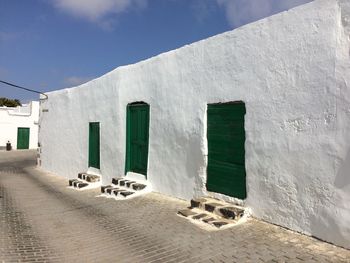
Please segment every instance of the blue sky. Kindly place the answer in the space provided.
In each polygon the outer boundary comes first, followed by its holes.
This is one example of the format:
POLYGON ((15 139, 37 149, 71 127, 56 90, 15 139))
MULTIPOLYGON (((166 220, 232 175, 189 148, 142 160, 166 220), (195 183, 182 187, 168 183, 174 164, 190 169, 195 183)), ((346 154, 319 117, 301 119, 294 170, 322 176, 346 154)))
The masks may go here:
MULTIPOLYGON (((235 28, 248 23, 310 1, 311 0, 0 0, 0 79, 44 92, 74 86, 104 74, 119 66, 133 63, 182 46, 235 28)), ((35 94, 18 90, 0 84, 0 97, 17 98, 25 102, 39 97, 35 94)))

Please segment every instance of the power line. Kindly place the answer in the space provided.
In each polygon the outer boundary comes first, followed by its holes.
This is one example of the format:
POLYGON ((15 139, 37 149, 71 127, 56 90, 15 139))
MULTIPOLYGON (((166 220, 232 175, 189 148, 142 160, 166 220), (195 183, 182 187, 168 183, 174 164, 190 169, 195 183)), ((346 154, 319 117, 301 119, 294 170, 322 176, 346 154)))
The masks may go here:
POLYGON ((36 94, 40 94, 46 97, 45 99, 48 99, 48 95, 47 95, 44 93, 30 89, 19 86, 2 80, 0 80, 1 83, 17 88, 31 92, 38 93, 36 94))

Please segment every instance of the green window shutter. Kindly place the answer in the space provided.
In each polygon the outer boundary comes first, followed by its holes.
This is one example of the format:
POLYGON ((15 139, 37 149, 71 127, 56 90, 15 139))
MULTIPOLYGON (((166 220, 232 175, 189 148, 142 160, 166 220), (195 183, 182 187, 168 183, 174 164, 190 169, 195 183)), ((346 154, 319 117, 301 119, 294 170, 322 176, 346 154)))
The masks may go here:
POLYGON ((245 134, 244 125, 245 107, 245 103, 229 103, 225 104, 214 104, 208 105, 207 116, 208 125, 207 129, 208 149, 207 185, 207 190, 220 193, 242 199, 246 199, 246 182, 245 159, 245 150, 244 146, 245 142, 245 134))
POLYGON ((89 167, 93 167, 99 169, 100 167, 100 123, 98 122, 93 122, 89 123, 89 154, 88 163, 89 167))
POLYGON ((17 133, 17 149, 29 149, 30 130, 30 128, 18 128, 17 133))
POLYGON ((149 134, 149 105, 145 104, 132 104, 127 106, 127 142, 126 161, 126 165, 125 174, 129 171, 135 172, 140 174, 147 175, 148 154, 149 134))

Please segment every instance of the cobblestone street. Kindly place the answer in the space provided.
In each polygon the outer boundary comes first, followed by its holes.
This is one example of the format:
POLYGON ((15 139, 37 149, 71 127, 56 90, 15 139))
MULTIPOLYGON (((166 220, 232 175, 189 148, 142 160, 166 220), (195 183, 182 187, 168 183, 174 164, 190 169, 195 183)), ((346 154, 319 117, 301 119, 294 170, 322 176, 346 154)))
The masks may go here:
POLYGON ((99 190, 77 191, 67 188, 67 179, 45 173, 35 167, 36 151, 19 151, 7 152, 1 151, 0 156, 0 262, 350 262, 350 251, 253 219, 244 224, 225 230, 211 232, 201 229, 182 218, 176 215, 177 211, 188 206, 187 202, 154 193, 128 200, 116 201, 112 199, 98 198, 99 190))

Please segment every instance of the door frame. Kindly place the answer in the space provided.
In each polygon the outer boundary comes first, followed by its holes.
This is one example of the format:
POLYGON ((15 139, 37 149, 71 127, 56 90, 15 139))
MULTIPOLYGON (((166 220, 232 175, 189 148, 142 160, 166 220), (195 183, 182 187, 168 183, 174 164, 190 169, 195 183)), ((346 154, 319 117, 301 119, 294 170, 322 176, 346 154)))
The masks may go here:
POLYGON ((228 102, 218 102, 208 103, 207 106, 205 117, 206 127, 205 125, 206 147, 207 151, 206 156, 206 178, 205 187, 206 191, 210 192, 224 195, 235 198, 241 200, 245 200, 247 197, 247 190, 246 169, 246 148, 245 150, 246 134, 245 126, 246 118, 246 111, 247 113, 246 103, 243 101, 232 101, 228 102), (209 155, 209 146, 208 129, 209 119, 208 112, 209 106, 216 105, 231 105, 234 104, 239 104, 243 105, 244 109, 243 119, 244 139, 244 165, 243 163, 244 171, 244 183, 245 187, 244 194, 240 197, 230 195, 226 193, 217 192, 217 191, 208 190, 208 185, 207 187, 208 179, 209 155))
POLYGON ((88 167, 92 167, 98 169, 100 169, 100 162, 101 152, 100 145, 101 135, 100 122, 89 122, 89 126, 88 143, 88 167), (99 166, 97 167, 93 166, 92 161, 91 151, 92 151, 91 147, 92 133, 91 135, 92 126, 96 124, 98 124, 98 162, 96 166, 99 166))
POLYGON ((127 172, 132 172, 143 174, 146 178, 147 180, 148 163, 149 143, 149 136, 150 110, 150 106, 148 103, 141 101, 137 101, 139 102, 135 102, 127 104, 126 115, 126 147, 125 168, 124 173, 126 176, 127 172), (133 171, 132 171, 131 162, 131 157, 132 159, 131 152, 131 109, 132 107, 136 107, 139 106, 147 106, 148 108, 147 123, 147 159, 146 170, 144 174, 139 172, 133 171))
POLYGON ((30 128, 28 127, 17 127, 17 142, 16 149, 29 149, 30 147, 30 128), (19 133, 20 129, 24 130, 28 130, 28 142, 25 144, 29 145, 25 148, 20 148, 19 145, 19 133))

